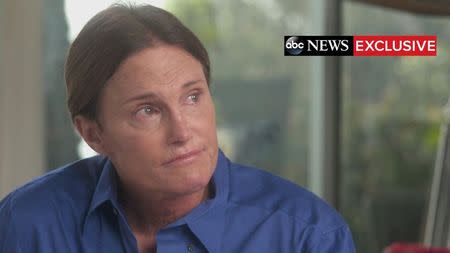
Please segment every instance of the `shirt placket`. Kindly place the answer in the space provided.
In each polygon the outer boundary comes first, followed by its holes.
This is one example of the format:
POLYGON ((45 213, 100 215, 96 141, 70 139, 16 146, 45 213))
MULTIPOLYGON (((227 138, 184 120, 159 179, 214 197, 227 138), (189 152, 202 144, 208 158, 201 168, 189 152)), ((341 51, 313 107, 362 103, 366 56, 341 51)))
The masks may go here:
POLYGON ((157 235, 157 253, 176 253, 174 252, 181 253, 202 253, 206 252, 201 244, 196 240, 192 234, 190 234, 185 224, 181 226, 179 226, 161 230, 157 235))

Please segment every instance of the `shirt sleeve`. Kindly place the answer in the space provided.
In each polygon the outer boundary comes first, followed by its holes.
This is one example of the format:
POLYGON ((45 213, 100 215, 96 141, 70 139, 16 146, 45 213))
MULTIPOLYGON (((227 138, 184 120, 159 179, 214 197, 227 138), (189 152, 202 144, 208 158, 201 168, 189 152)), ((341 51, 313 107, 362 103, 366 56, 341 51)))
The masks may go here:
POLYGON ((14 228, 14 222, 13 213, 11 209, 12 201, 12 196, 10 195, 3 199, 0 203, 0 253, 20 253, 21 251, 19 247, 18 239, 15 226, 14 228))
POLYGON ((312 248, 307 253, 354 253, 356 252, 354 244, 350 230, 347 225, 346 225, 336 229, 325 233, 320 237, 319 241, 315 243, 312 248))

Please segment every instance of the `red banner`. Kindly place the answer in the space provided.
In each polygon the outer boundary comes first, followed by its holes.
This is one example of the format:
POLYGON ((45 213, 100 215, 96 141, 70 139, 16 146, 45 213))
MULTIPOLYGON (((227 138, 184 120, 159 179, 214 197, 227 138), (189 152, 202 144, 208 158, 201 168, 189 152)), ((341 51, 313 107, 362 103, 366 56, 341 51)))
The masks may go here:
POLYGON ((437 56, 437 36, 427 35, 404 35, 406 36, 391 35, 385 36, 370 35, 366 36, 353 36, 353 55, 356 56, 437 56))

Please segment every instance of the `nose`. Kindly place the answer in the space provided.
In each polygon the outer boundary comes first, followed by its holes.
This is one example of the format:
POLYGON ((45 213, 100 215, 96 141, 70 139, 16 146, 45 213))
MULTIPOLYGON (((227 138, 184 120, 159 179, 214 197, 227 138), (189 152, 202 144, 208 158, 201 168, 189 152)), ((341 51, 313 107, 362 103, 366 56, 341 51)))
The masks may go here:
POLYGON ((183 113, 179 111, 173 111, 170 116, 170 118, 168 122, 168 143, 174 145, 182 145, 184 144, 191 139, 192 135, 188 122, 185 115, 181 114, 183 113))

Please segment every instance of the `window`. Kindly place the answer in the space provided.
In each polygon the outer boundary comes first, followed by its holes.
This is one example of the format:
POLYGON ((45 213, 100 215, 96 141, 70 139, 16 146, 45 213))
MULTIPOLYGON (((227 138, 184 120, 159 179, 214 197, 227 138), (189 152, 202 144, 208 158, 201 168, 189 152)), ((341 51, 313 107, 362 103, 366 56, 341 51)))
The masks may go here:
POLYGON ((438 35, 438 57, 344 57, 342 79, 343 84, 342 155, 342 210, 352 229, 359 252, 381 252, 384 247, 395 241, 421 242, 423 237, 429 193, 438 144, 443 108, 449 96, 450 70, 450 59, 448 55, 450 30, 450 19, 445 17, 435 17, 421 16, 348 1, 343 4, 344 34, 423 34, 438 35))

